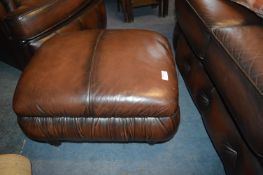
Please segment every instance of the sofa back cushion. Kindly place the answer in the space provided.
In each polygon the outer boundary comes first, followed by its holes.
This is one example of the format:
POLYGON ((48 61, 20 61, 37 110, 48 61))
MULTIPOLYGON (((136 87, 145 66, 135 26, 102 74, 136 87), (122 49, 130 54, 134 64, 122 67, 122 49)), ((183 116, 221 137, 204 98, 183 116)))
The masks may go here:
POLYGON ((263 0, 231 0, 246 7, 258 14, 261 17, 263 17, 263 0))

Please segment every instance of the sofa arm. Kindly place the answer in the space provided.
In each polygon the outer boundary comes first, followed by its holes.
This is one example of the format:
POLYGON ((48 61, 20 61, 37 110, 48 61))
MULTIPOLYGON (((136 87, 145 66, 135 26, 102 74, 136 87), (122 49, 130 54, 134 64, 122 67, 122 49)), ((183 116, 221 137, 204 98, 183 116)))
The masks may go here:
POLYGON ((14 38, 23 40, 24 39, 31 39, 52 28, 67 20, 78 13, 80 11, 88 6, 92 3, 92 0, 73 0, 75 1, 69 0, 44 0, 42 1, 28 1, 22 2, 20 6, 15 10, 7 15, 4 21, 6 28, 10 35, 14 38))

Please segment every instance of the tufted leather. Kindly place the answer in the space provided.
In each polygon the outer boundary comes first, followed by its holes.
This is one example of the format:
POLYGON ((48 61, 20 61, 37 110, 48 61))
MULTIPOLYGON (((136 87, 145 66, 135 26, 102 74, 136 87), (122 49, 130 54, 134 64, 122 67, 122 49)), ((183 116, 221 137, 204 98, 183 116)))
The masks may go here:
POLYGON ((39 140, 68 140, 111 141, 137 141, 158 142, 170 139, 175 133, 179 120, 178 95, 176 72, 171 50, 167 40, 162 36, 153 32, 137 30, 90 30, 92 31, 76 32, 55 37, 43 44, 25 70, 18 84, 14 98, 14 109, 17 114, 20 125, 29 137, 39 140), (168 75, 168 80, 162 76, 161 71, 166 71, 168 75))
POLYGON ((262 28, 263 20, 251 11, 239 5, 227 0, 186 0, 182 1, 176 0, 176 10, 178 22, 174 36, 174 40, 176 48, 176 58, 179 69, 186 83, 196 105, 201 113, 205 125, 213 143, 224 165, 227 174, 238 174, 261 175, 263 172, 263 136, 261 131, 263 124, 263 100, 262 87, 263 83, 262 70, 263 63, 262 32, 262 28))
POLYGON ((105 11, 104 5, 99 3, 92 5, 93 9, 84 11, 81 15, 77 17, 72 21, 66 25, 54 31, 49 35, 36 38, 29 41, 28 44, 30 48, 34 52, 46 41, 55 36, 58 35, 69 33, 77 31, 80 31, 88 29, 105 28, 106 26, 106 19, 104 15, 105 11))
MULTIPOLYGON (((192 51, 189 47, 184 38, 181 34, 177 44, 176 62, 191 95, 202 116, 203 121, 213 143, 222 161, 225 168, 227 174, 249 174, 258 175, 262 174, 263 169, 254 154, 250 151, 235 125, 235 123, 232 118, 228 111, 225 107, 224 103, 225 103, 218 91, 213 82, 207 74, 205 69, 199 58, 194 55, 192 51)), ((255 125, 253 131, 255 131, 258 129, 255 125)), ((221 78, 222 76, 222 70, 221 72, 221 78)), ((235 91, 236 87, 233 88, 235 91)))
POLYGON ((261 91, 262 75, 262 68, 263 64, 262 59, 262 39, 260 31, 263 29, 258 26, 244 26, 240 27, 232 27, 215 30, 216 39, 214 39, 207 52, 207 61, 203 64, 205 64, 209 73, 219 90, 230 110, 233 114, 233 117, 244 138, 252 150, 254 152, 261 162, 263 162, 263 154, 262 150, 263 144, 263 133, 258 131, 262 129, 263 123, 263 99, 261 91), (225 72, 224 78, 222 78, 222 72, 225 72), (217 69, 213 68, 217 66, 217 69))

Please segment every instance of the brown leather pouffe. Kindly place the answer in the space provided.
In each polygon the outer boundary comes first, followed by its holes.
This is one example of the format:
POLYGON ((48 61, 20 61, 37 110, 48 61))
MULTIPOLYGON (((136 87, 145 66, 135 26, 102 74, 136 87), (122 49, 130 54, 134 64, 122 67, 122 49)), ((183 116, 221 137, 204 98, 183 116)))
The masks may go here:
POLYGON ((14 98, 14 110, 18 117, 18 121, 22 129, 28 137, 36 140, 49 142, 66 141, 125 142, 146 142, 153 143, 167 141, 175 134, 179 123, 178 88, 175 66, 170 46, 166 38, 154 32, 139 30, 89 30, 91 31, 75 32, 70 34, 58 36, 48 41, 40 48, 24 71, 18 83, 14 98))

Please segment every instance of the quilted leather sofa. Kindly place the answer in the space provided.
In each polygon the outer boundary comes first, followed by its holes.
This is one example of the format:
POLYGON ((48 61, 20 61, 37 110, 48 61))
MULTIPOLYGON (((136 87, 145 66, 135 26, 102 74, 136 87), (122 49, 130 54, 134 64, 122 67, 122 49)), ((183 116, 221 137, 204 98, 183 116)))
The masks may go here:
POLYGON ((1 58, 4 62, 20 69, 24 69, 32 56, 35 52, 42 44, 44 42, 54 36, 63 33, 88 29, 97 28, 106 28, 106 17, 104 1, 102 0, 25 0, 0 0, 0 38, 1 58))
POLYGON ((174 45, 176 49, 176 58, 177 64, 192 97, 201 114, 208 133, 222 161, 225 168, 226 174, 258 175, 263 174, 263 66, 263 19, 259 17, 253 12, 244 7, 229 0, 176 0, 175 4, 176 8, 177 23, 174 33, 174 45))

